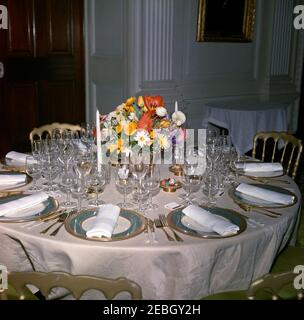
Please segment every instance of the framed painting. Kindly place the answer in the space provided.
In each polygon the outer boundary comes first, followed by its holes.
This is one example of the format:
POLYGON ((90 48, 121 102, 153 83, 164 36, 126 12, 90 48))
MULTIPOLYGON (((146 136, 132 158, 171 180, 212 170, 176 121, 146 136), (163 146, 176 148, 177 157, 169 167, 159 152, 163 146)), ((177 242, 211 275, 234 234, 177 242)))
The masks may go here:
POLYGON ((252 41, 255 12, 255 0, 199 0, 197 31, 196 41, 201 42, 250 42, 252 41))

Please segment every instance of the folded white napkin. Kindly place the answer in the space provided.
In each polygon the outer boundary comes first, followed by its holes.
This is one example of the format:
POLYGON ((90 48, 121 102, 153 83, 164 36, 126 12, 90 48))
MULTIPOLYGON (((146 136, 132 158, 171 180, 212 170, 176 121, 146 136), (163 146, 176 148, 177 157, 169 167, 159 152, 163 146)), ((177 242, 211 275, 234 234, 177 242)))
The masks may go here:
POLYGON ((118 206, 110 204, 106 204, 101 206, 100 206, 99 210, 95 220, 92 226, 89 230, 86 231, 86 236, 89 237, 99 237, 99 238, 103 236, 106 237, 111 237, 118 219, 120 213, 120 209, 118 206))
POLYGON ((1 175, 0 176, 0 187, 7 187, 17 185, 22 183, 25 182, 26 178, 26 175, 24 174, 14 174, 10 175, 5 174, 1 175))
POLYGON ((283 168, 281 163, 261 163, 257 162, 251 163, 253 162, 239 162, 235 164, 235 167, 238 169, 244 170, 246 172, 268 172, 279 171, 283 171, 283 168))
POLYGON ((212 213, 200 207, 193 205, 189 205, 189 206, 185 208, 182 212, 189 217, 199 224, 206 227, 223 236, 226 236, 237 233, 239 231, 239 227, 231 222, 227 221, 219 216, 215 215, 212 213))
POLYGON ((17 152, 13 151, 11 151, 5 157, 7 162, 12 165, 25 165, 26 163, 26 158, 29 157, 30 157, 30 163, 36 163, 36 160, 31 156, 27 154, 17 152))
POLYGON ((244 183, 241 183, 236 189, 236 191, 252 197, 267 201, 272 203, 285 204, 292 204, 294 200, 294 196, 280 193, 275 191, 270 190, 266 190, 266 189, 244 183))
POLYGON ((16 200, 15 200, 2 204, 0 204, 0 216, 14 217, 19 215, 20 212, 23 212, 23 210, 27 210, 33 208, 38 205, 39 205, 44 201, 48 199, 48 195, 43 192, 39 192, 16 200))

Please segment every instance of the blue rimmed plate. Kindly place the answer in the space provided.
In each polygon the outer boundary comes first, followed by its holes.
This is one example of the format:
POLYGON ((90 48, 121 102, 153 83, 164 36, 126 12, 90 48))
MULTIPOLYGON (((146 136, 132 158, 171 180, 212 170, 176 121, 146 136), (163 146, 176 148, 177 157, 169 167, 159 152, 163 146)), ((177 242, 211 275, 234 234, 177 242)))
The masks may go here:
POLYGON ((79 238, 87 240, 107 242, 112 241, 116 241, 125 240, 133 237, 143 232, 146 226, 145 218, 134 211, 129 210, 121 209, 119 217, 111 238, 103 237, 99 238, 91 237, 86 237, 86 232, 93 224, 97 214, 97 209, 91 208, 93 209, 82 210, 78 215, 69 217, 65 223, 66 230, 71 234, 79 238))
POLYGON ((208 239, 219 239, 231 237, 235 236, 243 232, 246 228, 247 224, 244 218, 236 212, 232 210, 224 208, 215 207, 213 208, 207 208, 208 211, 238 226, 239 230, 237 233, 229 235, 223 236, 211 230, 205 226, 200 225, 192 219, 187 216, 182 212, 183 208, 173 211, 168 214, 167 219, 169 226, 173 228, 178 231, 191 236, 208 239))
MULTIPOLYGON (((32 207, 25 210, 22 210, 15 214, 15 216, 0 216, 0 222, 16 223, 32 221, 36 220, 43 219, 51 215, 58 209, 59 205, 57 201, 54 198, 50 197, 40 204, 32 207)), ((22 194, 20 195, 16 195, 3 198, 0 198, 0 204, 4 204, 23 197, 30 196, 28 195, 22 194)))
POLYGON ((293 202, 289 204, 282 204, 276 203, 269 201, 260 199, 250 196, 244 194, 237 191, 235 187, 231 188, 228 193, 231 198, 238 204, 248 205, 248 206, 260 208, 283 208, 293 206, 298 200, 297 196, 292 192, 288 190, 281 187, 272 185, 254 184, 250 184, 250 185, 261 188, 267 190, 273 191, 287 195, 291 195, 293 198, 293 202))
MULTIPOLYGON (((0 184, 0 191, 13 190, 18 189, 27 185, 32 182, 32 177, 31 177, 25 173, 24 172, 25 176, 26 176, 24 181, 17 184, 10 184, 4 185, 0 184)), ((16 176, 21 174, 22 173, 7 171, 0 171, 0 175, 2 176, 5 175, 9 175, 11 176, 16 175, 16 176)))

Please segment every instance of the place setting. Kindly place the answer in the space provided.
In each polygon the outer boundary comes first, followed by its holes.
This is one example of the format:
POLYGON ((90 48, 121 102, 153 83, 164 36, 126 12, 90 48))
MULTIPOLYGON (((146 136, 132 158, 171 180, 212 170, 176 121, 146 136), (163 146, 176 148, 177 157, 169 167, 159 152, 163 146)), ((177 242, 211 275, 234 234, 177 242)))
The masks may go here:
POLYGON ((253 184, 241 183, 236 187, 230 188, 228 194, 237 205, 244 211, 254 211, 272 218, 279 218, 282 214, 273 209, 280 209, 290 207, 296 204, 298 200, 296 195, 292 192, 288 190, 281 187, 275 185, 261 184, 253 184))
POLYGON ((24 194, 10 195, 4 198, 0 198, 0 222, 9 223, 17 223, 34 221, 39 220, 43 220, 51 217, 57 212, 59 208, 59 204, 54 198, 50 197, 44 192, 39 192, 32 194, 24 194))

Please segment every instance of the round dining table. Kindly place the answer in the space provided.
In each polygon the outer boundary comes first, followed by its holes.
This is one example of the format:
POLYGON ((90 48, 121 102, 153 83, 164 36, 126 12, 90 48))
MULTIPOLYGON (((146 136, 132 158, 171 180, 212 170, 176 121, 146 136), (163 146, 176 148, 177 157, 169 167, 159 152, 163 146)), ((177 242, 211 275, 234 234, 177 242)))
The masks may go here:
MULTIPOLYGON (((55 237, 39 232, 53 222, 0 223, 0 264, 5 265, 9 271, 32 271, 34 266, 36 271, 48 272, 57 271, 62 271, 77 275, 91 275, 114 279, 124 277, 135 282, 141 287, 143 299, 155 300, 160 299, 192 299, 197 299, 214 293, 233 290, 247 289, 252 281, 268 273, 275 258, 286 245, 294 242, 298 222, 301 197, 298 187, 291 178, 284 176, 279 179, 272 179, 271 184, 285 188, 293 192, 298 198, 294 205, 283 209, 275 210, 282 215, 277 218, 272 218, 256 211, 245 212, 230 198, 228 189, 217 200, 216 207, 230 209, 250 219, 244 219, 246 226, 244 231, 231 237, 212 239, 195 237, 182 233, 178 233, 184 242, 169 241, 163 231, 157 228, 155 232, 157 242, 151 241, 147 242, 147 235, 143 232, 134 237, 119 241, 93 241, 76 237, 62 227, 55 237), (289 182, 283 184, 281 180, 289 182)), ((160 190, 153 200, 160 207, 154 211, 144 211, 143 214, 152 219, 157 218, 159 214, 167 214, 171 211, 165 208, 166 204, 173 202, 182 202, 177 196, 184 192, 182 188, 174 192, 170 193, 160 190)), ((122 201, 122 195, 116 190, 114 178, 99 197, 106 202, 115 204, 122 201)), ((163 178, 175 177, 168 169, 168 166, 161 166, 161 173, 163 178)), ((242 176, 238 178, 242 182, 252 183, 246 176, 242 176)), ((197 199, 204 197, 201 191, 196 194, 197 199)), ((58 199, 60 203, 65 200, 65 194, 58 199)), ((24 191, 30 186, 25 186, 24 191)), ((168 228, 168 233, 173 234, 168 228)))

